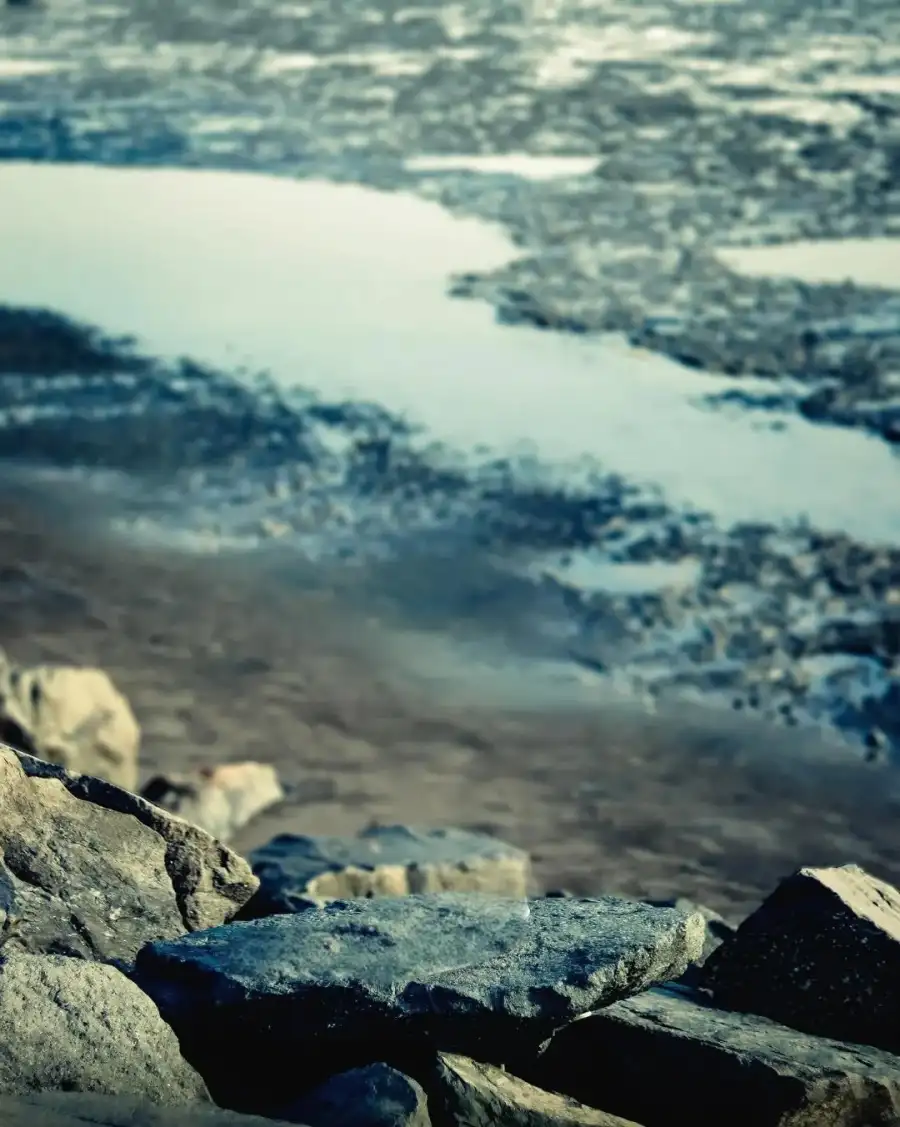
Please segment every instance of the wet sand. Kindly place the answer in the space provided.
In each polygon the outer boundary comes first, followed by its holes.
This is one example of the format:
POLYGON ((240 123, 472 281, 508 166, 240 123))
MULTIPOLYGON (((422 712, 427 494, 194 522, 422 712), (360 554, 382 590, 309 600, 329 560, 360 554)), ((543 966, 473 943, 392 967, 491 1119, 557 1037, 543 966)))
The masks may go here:
POLYGON ((348 833, 376 820, 481 827, 533 852, 538 886, 586 893, 615 892, 648 897, 689 896, 738 917, 798 865, 856 862, 888 880, 900 881, 900 849, 891 769, 848 765, 817 734, 777 731, 730 714, 680 711, 649 715, 637 706, 599 701, 595 708, 560 701, 530 710, 473 698, 444 680, 435 685, 392 666, 383 632, 324 575, 308 575, 279 555, 221 558, 192 557, 110 541, 97 514, 76 490, 50 493, 0 479, 0 642, 16 660, 97 664, 108 671, 132 703, 143 729, 142 775, 202 763, 257 759, 275 764, 289 789, 290 800, 249 827, 235 845, 247 850, 279 831, 348 833))

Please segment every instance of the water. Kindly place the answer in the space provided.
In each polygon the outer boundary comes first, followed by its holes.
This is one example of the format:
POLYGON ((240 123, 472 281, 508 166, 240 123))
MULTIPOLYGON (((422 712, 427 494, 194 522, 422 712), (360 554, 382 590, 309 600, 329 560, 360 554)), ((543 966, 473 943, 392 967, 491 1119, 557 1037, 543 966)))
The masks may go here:
POLYGON ((900 238, 883 237, 796 241, 772 245, 721 248, 717 253, 721 260, 734 271, 755 277, 788 276, 813 284, 823 283, 838 284, 850 281, 858 285, 900 290, 900 238))
POLYGON ((701 570, 699 561, 688 559, 674 563, 659 561, 636 563, 613 562, 591 550, 569 553, 562 563, 555 557, 546 560, 536 559, 530 562, 528 570, 531 575, 548 577, 564 585, 569 585, 584 591, 604 591, 616 594, 633 594, 670 588, 689 588, 699 579, 701 570))
POLYGON ((17 79, 52 74, 64 68, 65 63, 57 60, 46 60, 23 58, 0 58, 0 83, 5 79, 17 79))
POLYGON ((588 456, 629 479, 661 487, 668 502, 707 511, 726 526, 741 520, 788 521, 801 518, 869 540, 900 541, 900 462, 884 444, 864 434, 820 427, 788 414, 776 416, 780 431, 740 413, 727 417, 701 408, 702 397, 734 385, 729 380, 685 369, 655 355, 628 349, 618 340, 591 340, 497 325, 487 305, 447 299, 447 281, 454 272, 492 269, 509 260, 516 251, 498 228, 450 216, 433 202, 356 186, 207 171, 117 169, 20 163, 0 166, 0 301, 53 308, 116 333, 134 333, 147 351, 164 356, 186 355, 221 367, 268 371, 283 387, 310 386, 329 398, 363 398, 399 412, 459 449, 529 450, 560 465, 588 456))
POLYGON ((432 172, 463 171, 485 175, 510 176, 537 181, 542 181, 589 175, 596 170, 599 162, 596 157, 574 156, 540 155, 520 153, 499 154, 446 154, 422 155, 409 158, 404 163, 407 169, 414 172, 432 172))

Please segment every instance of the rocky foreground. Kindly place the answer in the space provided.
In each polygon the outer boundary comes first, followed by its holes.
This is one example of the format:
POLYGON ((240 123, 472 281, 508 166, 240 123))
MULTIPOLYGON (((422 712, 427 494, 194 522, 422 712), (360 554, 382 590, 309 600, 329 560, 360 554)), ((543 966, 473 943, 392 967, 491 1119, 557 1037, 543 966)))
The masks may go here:
POLYGON ((856 867, 804 869, 785 880, 756 912, 737 927, 692 903, 536 895, 527 854, 490 838, 457 830, 374 826, 353 840, 283 835, 245 860, 204 830, 117 785, 0 745, 0 1124, 226 1127, 276 1121, 322 1127, 434 1127, 666 1124, 687 1118, 700 1127, 730 1123, 872 1127, 900 1122, 900 893, 856 867))

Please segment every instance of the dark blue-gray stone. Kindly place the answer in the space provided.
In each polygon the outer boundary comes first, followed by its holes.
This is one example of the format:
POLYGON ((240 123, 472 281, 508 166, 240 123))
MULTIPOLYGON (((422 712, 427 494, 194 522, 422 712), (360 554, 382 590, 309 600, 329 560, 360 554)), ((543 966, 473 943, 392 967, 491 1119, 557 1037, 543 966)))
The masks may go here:
POLYGON ((602 1006, 679 975, 701 952, 706 928, 702 916, 615 898, 517 901, 474 894, 442 894, 333 902, 322 908, 225 926, 146 946, 139 954, 134 975, 178 1033, 184 1052, 206 1079, 218 1103, 241 1110, 271 1111, 295 1095, 304 1074, 308 1086, 334 1072, 381 1060, 401 1068, 408 1056, 436 1048, 503 1062, 523 1040, 539 1040, 576 1015, 602 1006))
POLYGON ((743 922, 734 935, 711 955, 702 973, 702 984, 723 1008, 753 1012, 820 1036, 875 1045, 897 1054, 900 1047, 900 891, 853 865, 829 868, 803 868, 788 878, 743 922))
POLYGON ((573 1022, 557 1032, 544 1048, 535 1067, 525 1070, 533 1083, 651 1127, 668 1127, 681 1120, 695 1127, 722 1127, 727 1124, 751 1124, 755 1127, 822 1125, 837 1127, 900 1123, 900 1059, 879 1049, 812 1036, 760 1016, 720 1010, 705 996, 685 988, 668 986, 651 990, 573 1022))
POLYGON ((336 1075, 308 1094, 279 1111, 278 1118, 307 1127, 431 1127, 425 1091, 416 1081, 380 1062, 336 1075))

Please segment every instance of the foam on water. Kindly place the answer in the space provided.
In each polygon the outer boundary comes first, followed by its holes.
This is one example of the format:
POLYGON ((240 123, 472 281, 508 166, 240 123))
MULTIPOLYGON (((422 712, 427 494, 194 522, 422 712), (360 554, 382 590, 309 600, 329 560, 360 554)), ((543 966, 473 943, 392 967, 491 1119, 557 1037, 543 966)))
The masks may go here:
POLYGON ((867 539, 900 541, 900 462, 883 443, 860 433, 818 426, 786 413, 781 431, 762 426, 750 415, 723 416, 700 407, 701 398, 734 384, 613 342, 498 326, 488 305, 446 298, 451 273, 499 267, 516 253, 501 231, 477 221, 452 217, 432 201, 359 187, 236 173, 9 164, 0 167, 0 302, 48 307, 116 333, 135 333, 144 348, 162 356, 185 356, 228 368, 267 369, 282 385, 312 387, 328 398, 362 398, 407 415, 435 437, 465 450, 484 446, 508 453, 525 442, 545 460, 564 463, 587 456, 636 481, 660 485, 669 501, 708 511, 722 522, 807 519, 867 539))

